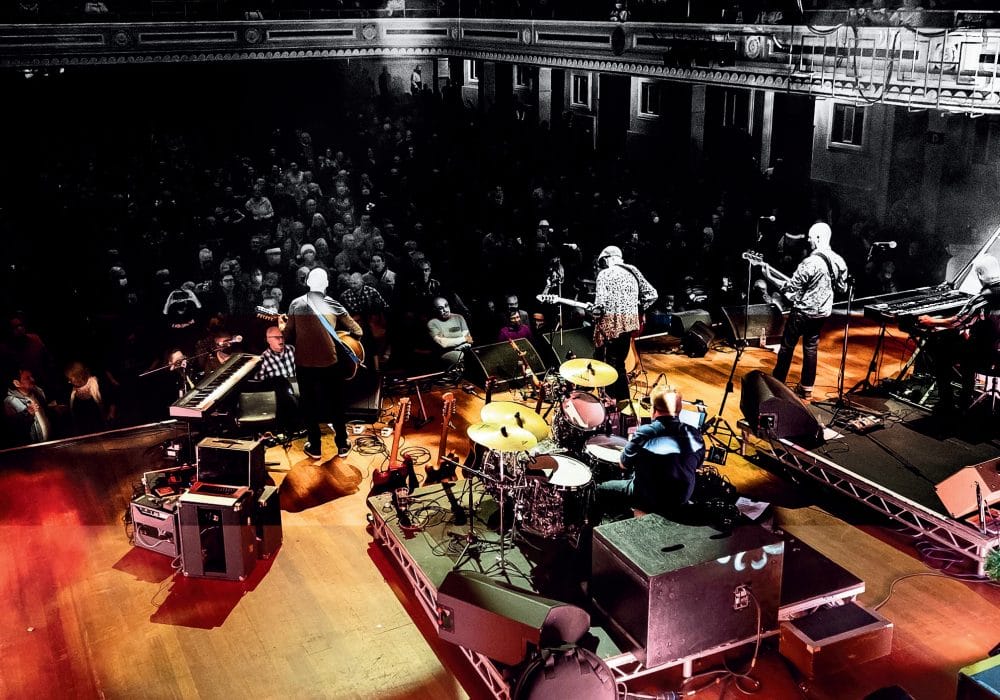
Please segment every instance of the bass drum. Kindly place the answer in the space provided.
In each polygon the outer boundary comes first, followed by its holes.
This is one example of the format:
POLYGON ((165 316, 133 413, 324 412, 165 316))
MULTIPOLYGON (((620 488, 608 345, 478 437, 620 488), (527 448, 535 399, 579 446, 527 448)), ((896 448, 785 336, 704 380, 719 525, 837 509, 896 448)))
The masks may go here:
POLYGON ((520 507, 521 529, 529 533, 548 538, 576 534, 587 521, 589 509, 593 499, 593 481, 590 468, 578 460, 562 455, 549 455, 538 458, 527 472, 527 485, 520 507))
POLYGON ((552 698, 577 698, 588 700, 617 700, 618 696, 616 680, 612 671, 602 659, 585 648, 573 646, 564 646, 541 650, 536 657, 526 665, 513 689, 512 700, 548 700, 552 698))

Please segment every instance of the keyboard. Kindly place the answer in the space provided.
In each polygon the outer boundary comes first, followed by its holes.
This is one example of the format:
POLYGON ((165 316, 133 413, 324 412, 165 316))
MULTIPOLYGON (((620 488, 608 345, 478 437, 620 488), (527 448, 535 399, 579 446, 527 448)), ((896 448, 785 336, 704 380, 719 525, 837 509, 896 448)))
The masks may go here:
POLYGON ((877 297, 870 297, 864 305, 864 313, 866 317, 882 321, 893 321, 897 323, 908 323, 925 314, 945 314, 957 312, 973 295, 960 290, 955 290, 946 286, 930 287, 894 293, 877 297))
POLYGON ((195 388, 173 403, 169 410, 170 416, 178 418, 201 419, 211 412, 242 380, 254 372, 261 360, 261 356, 245 353, 236 353, 212 374, 202 379, 195 388))

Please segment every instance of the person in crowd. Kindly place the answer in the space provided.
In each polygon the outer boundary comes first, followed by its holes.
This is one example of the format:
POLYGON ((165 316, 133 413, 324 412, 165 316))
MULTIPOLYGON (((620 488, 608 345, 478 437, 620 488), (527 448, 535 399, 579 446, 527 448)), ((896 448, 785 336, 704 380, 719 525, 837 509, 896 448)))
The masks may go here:
POLYGON ((834 294, 846 292, 848 272, 846 263, 842 257, 831 249, 832 230, 828 224, 820 222, 811 226, 806 238, 811 251, 799 264, 790 278, 786 278, 769 265, 761 267, 765 278, 778 287, 783 296, 791 302, 791 310, 784 329, 776 363, 772 376, 782 382, 786 380, 796 345, 801 337, 803 353, 801 376, 795 391, 802 399, 812 398, 817 369, 819 340, 823 325, 832 313, 834 294))
POLYGON ((651 392, 651 422, 640 426, 621 452, 620 466, 629 475, 597 484, 598 504, 607 516, 630 515, 629 508, 672 516, 690 499, 694 490, 697 470, 703 465, 706 450, 704 439, 699 430, 683 422, 679 418, 683 403, 680 390, 669 386, 657 386, 651 392))
POLYGON ((329 420, 335 434, 335 443, 340 457, 345 457, 351 449, 344 416, 344 363, 355 362, 354 352, 346 352, 344 342, 336 334, 337 328, 342 328, 355 338, 360 339, 364 333, 341 303, 326 295, 329 279, 326 271, 319 267, 307 273, 308 292, 292 300, 287 317, 280 320, 278 326, 288 341, 295 344, 296 374, 299 380, 302 413, 307 431, 307 440, 303 448, 306 455, 315 459, 322 458, 321 434, 320 423, 329 420))
POLYGON ((606 246, 598 256, 599 272, 596 279, 594 339, 595 347, 599 349, 601 358, 617 370, 618 377, 608 392, 616 399, 623 400, 629 397, 628 378, 626 370, 626 360, 631 346, 632 336, 641 328, 641 315, 658 299, 658 293, 634 265, 624 263, 621 249, 616 246, 606 246))
POLYGON ((205 374, 210 374, 216 371, 230 359, 235 351, 235 346, 242 342, 242 337, 234 335, 226 329, 219 328, 214 335, 212 351, 206 357, 203 362, 205 374))
POLYGON ((9 377, 7 394, 4 400, 4 447, 11 447, 32 444, 46 441, 54 437, 48 414, 48 403, 45 393, 35 382, 32 372, 28 369, 18 368, 9 377))
POLYGON ((1000 263, 993 255, 985 254, 975 260, 973 267, 981 286, 981 291, 966 302, 957 313, 946 317, 921 315, 917 320, 921 327, 939 331, 927 337, 934 362, 938 400, 934 410, 945 415, 967 410, 971 402, 976 370, 995 370, 1000 364, 1000 263), (961 378, 961 392, 956 406, 952 381, 955 366, 961 378))
POLYGON ((71 387, 69 398, 69 411, 74 435, 84 435, 103 431, 115 426, 118 416, 118 410, 115 393, 115 384, 109 376, 101 380, 82 361, 76 360, 68 364, 65 371, 65 376, 71 387))
POLYGON ((433 308, 436 315, 427 321, 427 328, 430 338, 442 351, 440 357, 442 364, 449 367, 463 361, 464 352, 472 347, 473 339, 466 321, 462 315, 451 312, 449 301, 443 297, 434 297, 433 302, 433 308))

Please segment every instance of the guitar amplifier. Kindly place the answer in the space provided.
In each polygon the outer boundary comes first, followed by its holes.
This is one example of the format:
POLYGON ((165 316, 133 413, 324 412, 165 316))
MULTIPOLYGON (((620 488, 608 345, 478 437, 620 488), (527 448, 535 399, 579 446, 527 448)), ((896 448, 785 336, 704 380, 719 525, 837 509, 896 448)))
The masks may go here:
POLYGON ((172 558, 177 557, 180 553, 176 504, 173 500, 168 501, 154 496, 143 494, 133 499, 130 504, 130 514, 134 529, 132 539, 133 545, 166 555, 172 558))
POLYGON ((185 576, 211 577, 232 580, 244 580, 251 572, 256 562, 256 532, 251 520, 256 500, 247 486, 234 486, 197 483, 179 499, 179 523, 182 557, 182 570, 185 576))
POLYGON ((278 487, 268 485, 264 487, 263 491, 258 499, 253 519, 258 545, 257 553, 259 558, 268 559, 276 552, 281 545, 283 536, 279 495, 278 487))
POLYGON ((259 494, 263 489, 266 476, 265 461, 265 448, 262 442, 208 437, 200 441, 196 447, 197 467, 197 481, 201 483, 248 487, 255 493, 259 494))

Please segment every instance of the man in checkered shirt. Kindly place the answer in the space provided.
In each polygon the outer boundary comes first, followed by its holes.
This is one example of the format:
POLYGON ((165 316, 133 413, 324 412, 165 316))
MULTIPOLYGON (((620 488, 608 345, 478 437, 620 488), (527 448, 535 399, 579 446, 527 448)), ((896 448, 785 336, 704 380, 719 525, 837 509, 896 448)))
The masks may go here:
POLYGON ((267 348, 261 354, 261 359, 255 379, 266 382, 275 390, 279 423, 284 427, 286 433, 292 434, 297 429, 300 419, 296 378, 295 349, 293 345, 286 345, 283 333, 277 326, 269 326, 266 331, 267 348))

